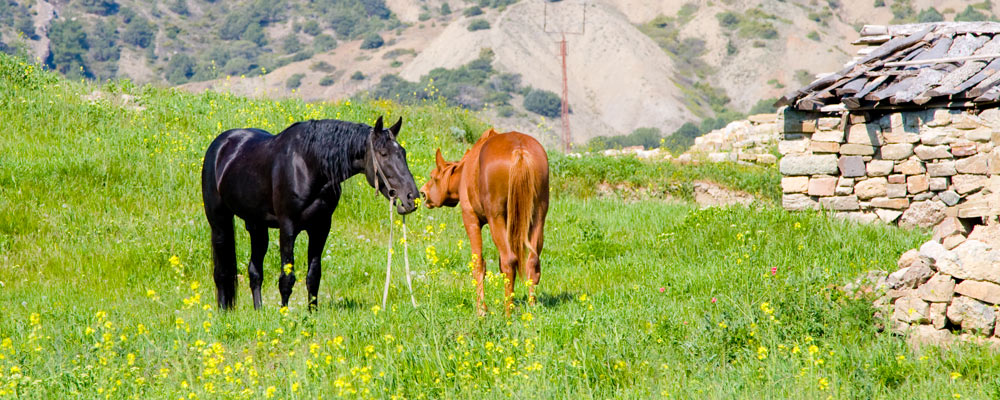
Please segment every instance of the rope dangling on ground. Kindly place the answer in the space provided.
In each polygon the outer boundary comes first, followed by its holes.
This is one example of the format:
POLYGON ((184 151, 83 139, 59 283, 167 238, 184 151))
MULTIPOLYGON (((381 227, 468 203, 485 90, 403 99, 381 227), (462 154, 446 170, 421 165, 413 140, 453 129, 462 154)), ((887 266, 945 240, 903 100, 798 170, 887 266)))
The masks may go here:
MULTIPOLYGON (((386 277, 383 294, 382 303, 382 310, 386 309, 387 298, 391 279, 391 271, 393 247, 393 240, 392 236, 393 226, 393 208, 394 198, 390 198, 388 219, 389 223, 389 239, 387 253, 387 264, 386 277)), ((408 251, 407 230, 405 222, 405 216, 403 216, 402 230, 403 230, 404 261, 407 284, 413 307, 416 308, 417 306, 413 292, 412 287, 409 264, 408 257, 408 251)))

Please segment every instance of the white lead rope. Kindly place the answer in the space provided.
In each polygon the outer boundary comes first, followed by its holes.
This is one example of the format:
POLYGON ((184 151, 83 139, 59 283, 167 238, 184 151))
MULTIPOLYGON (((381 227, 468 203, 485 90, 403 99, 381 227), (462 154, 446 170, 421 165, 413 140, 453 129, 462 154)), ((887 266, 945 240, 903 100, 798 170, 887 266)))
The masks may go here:
MULTIPOLYGON (((387 298, 390 285, 393 247, 392 231, 393 229, 393 199, 390 197, 389 206, 389 243, 387 253, 387 264, 386 277, 382 300, 382 310, 386 309, 387 298)), ((413 307, 416 308, 417 306, 413 292, 408 259, 408 251, 407 230, 405 222, 405 216, 403 216, 402 230, 403 230, 404 261, 407 284, 413 307)))

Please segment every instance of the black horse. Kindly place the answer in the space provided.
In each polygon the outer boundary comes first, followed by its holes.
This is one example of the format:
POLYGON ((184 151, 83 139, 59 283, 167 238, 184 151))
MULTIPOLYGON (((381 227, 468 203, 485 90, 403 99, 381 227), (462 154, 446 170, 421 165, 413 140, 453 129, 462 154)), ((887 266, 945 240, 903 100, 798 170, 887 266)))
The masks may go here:
POLYGON ((321 256, 330 228, 331 218, 341 195, 341 182, 358 173, 364 173, 369 183, 396 205, 397 213, 404 214, 414 211, 418 191, 407 165, 405 151, 396 141, 403 119, 384 130, 381 116, 373 126, 337 120, 313 120, 295 123, 276 136, 259 129, 234 129, 223 132, 209 146, 204 159, 202 174, 202 187, 205 212, 210 225, 218 307, 229 310, 235 303, 237 273, 233 221, 234 215, 243 219, 252 242, 248 274, 255 310, 261 307, 262 264, 268 245, 268 228, 279 228, 281 270, 279 285, 283 306, 287 306, 296 278, 292 269, 294 242, 299 232, 306 231, 309 237, 307 283, 310 310, 316 306, 321 273, 321 256))

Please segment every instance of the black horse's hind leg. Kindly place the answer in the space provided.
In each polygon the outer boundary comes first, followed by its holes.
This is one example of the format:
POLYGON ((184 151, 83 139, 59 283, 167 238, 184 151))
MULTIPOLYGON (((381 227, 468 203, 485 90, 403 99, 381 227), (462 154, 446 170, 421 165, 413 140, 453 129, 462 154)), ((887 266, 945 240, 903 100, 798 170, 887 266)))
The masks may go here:
POLYGON ((322 253, 330 228, 329 223, 330 217, 319 219, 325 222, 309 230, 308 257, 307 286, 309 297, 309 306, 310 310, 316 310, 318 302, 318 294, 322 271, 321 266, 322 253))
POLYGON ((286 223, 280 225, 279 232, 279 244, 281 263, 281 273, 279 279, 279 290, 282 300, 282 307, 287 307, 296 279, 294 273, 294 243, 298 232, 294 228, 291 223, 286 223))
POLYGON ((232 309, 235 305, 237 273, 235 250, 235 241, 233 227, 233 214, 216 211, 210 214, 211 237, 213 250, 214 278, 217 290, 217 299, 218 307, 223 310, 232 309))
POLYGON ((254 224, 247 222, 246 228, 250 236, 251 246, 251 254, 248 269, 249 285, 252 293, 254 309, 260 309, 262 304, 261 295, 261 288, 263 280, 263 263, 269 242, 267 227, 264 225, 254 224))

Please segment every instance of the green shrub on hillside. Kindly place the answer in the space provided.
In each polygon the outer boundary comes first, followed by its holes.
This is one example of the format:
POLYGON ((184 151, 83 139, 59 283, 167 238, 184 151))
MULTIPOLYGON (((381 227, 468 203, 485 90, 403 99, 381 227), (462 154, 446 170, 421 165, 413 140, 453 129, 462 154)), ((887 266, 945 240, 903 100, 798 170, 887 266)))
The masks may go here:
POLYGON ((301 86, 302 80, 306 75, 302 73, 294 74, 287 79, 285 84, 286 88, 291 89, 296 89, 301 86))
POLYGON ((317 21, 313 20, 308 20, 302 27, 302 32, 306 34, 314 37, 322 33, 322 29, 319 25, 317 21))
POLYGON ((333 76, 327 75, 328 76, 324 76, 319 82, 319 85, 325 87, 333 85, 335 83, 335 79, 333 76))
POLYGON ((87 37, 80 20, 58 19, 53 21, 49 28, 50 54, 47 62, 50 67, 71 78, 81 78, 89 75, 83 56, 88 48, 87 37))
POLYGON ((144 18, 140 17, 136 17, 128 24, 121 37, 124 42, 142 48, 146 48, 152 45, 158 28, 144 18))
POLYGON ((981 12, 971 5, 969 5, 962 11, 955 15, 955 21, 985 21, 989 20, 988 16, 981 12))
POLYGON ((364 38, 360 45, 361 49, 376 49, 384 45, 384 40, 379 34, 375 33, 371 33, 364 38))
POLYGON ((299 40, 298 36, 294 32, 285 37, 282 41, 282 50, 287 54, 292 54, 298 52, 303 49, 303 46, 299 40))
POLYGON ((550 91, 538 89, 533 89, 524 97, 524 108, 529 111, 550 118, 555 118, 561 116, 561 100, 558 95, 550 91))
POLYGON ((476 16, 483 14, 483 12, 481 8, 477 6, 472 6, 467 8, 463 11, 463 15, 467 17, 471 17, 476 16))
POLYGON ((172 0, 168 2, 168 9, 173 12, 179 15, 183 16, 187 16, 191 13, 188 7, 187 0, 172 0))
POLYGON ((937 22, 944 21, 944 16, 933 7, 930 7, 917 14, 916 18, 916 22, 921 23, 933 22, 937 22))
POLYGON ((119 4, 113 0, 79 0, 83 7, 87 12, 103 16, 114 14, 119 10, 119 4))
POLYGON ((470 31, 474 31, 490 29, 490 24, 484 19, 475 19, 470 22, 467 29, 470 31))
POLYGON ((171 57, 167 65, 166 77, 169 82, 173 84, 182 84, 188 82, 195 74, 197 66, 195 59, 187 54, 181 53, 171 57))
POLYGON ((336 39, 329 35, 325 34, 319 34, 314 38, 313 42, 313 46, 316 51, 320 52, 324 52, 329 51, 337 47, 337 43, 336 39))
POLYGON ((351 75, 350 79, 358 81, 366 79, 366 76, 360 71, 356 71, 351 75))
POLYGON ((449 3, 445 2, 441 5, 440 11, 441 15, 450 15, 452 11, 450 6, 449 3))

